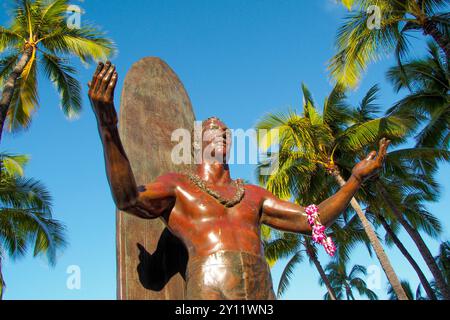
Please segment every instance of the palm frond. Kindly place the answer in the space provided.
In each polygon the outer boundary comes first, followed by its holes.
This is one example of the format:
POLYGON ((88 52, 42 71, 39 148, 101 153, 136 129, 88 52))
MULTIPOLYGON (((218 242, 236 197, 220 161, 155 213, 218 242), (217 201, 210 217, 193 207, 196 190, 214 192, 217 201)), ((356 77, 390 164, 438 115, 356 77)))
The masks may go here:
POLYGON ((112 55, 115 51, 113 42, 103 36, 105 35, 93 27, 85 26, 80 29, 70 29, 66 26, 61 26, 51 34, 41 40, 44 47, 53 54, 71 54, 76 56, 82 60, 80 61, 89 63, 98 60, 103 60, 112 55))
POLYGON ((6 250, 12 258, 18 258, 25 254, 30 243, 34 245, 34 255, 42 254, 46 254, 51 265, 55 262, 56 254, 56 250, 63 248, 66 243, 64 226, 59 222, 52 219, 50 194, 40 182, 30 179, 9 175, 2 175, 2 182, 0 186, 0 246, 6 250))
POLYGON ((312 107, 315 107, 315 103, 312 94, 305 83, 302 83, 301 85, 301 89, 303 97, 303 100, 302 105, 304 106, 308 104, 308 103, 311 104, 312 107))
POLYGON ((25 155, 17 155, 2 153, 0 153, 0 161, 2 165, 2 167, 8 175, 14 175, 23 176, 24 174, 24 167, 28 162, 29 161, 29 157, 25 155))
POLYGON ((336 137, 336 144, 339 145, 340 149, 346 151, 353 151, 364 150, 365 146, 376 144, 381 138, 385 137, 392 140, 399 140, 406 136, 413 128, 412 121, 408 122, 403 116, 402 118, 395 116, 384 117, 375 119, 351 126, 336 137))
POLYGON ((23 42, 23 39, 21 35, 13 31, 0 26, 0 53, 1 53, 6 49, 17 46, 19 42, 23 42))
POLYGON ((350 280, 350 285, 353 287, 357 289, 358 293, 362 296, 366 296, 370 299, 368 300, 378 300, 378 297, 376 293, 368 288, 366 283, 363 279, 359 278, 354 278, 350 280))
POLYGON ((416 175, 420 173, 432 173, 436 171, 439 163, 450 161, 450 151, 447 150, 425 147, 410 148, 400 149, 390 152, 386 156, 385 167, 385 172, 395 173, 406 178, 411 174, 416 175), (416 168, 414 173, 406 169, 410 167, 416 168))
POLYGON ((14 53, 6 56, 1 59, 0 60, 0 87, 3 87, 4 82, 11 73, 19 57, 19 53, 14 53))
POLYGON ((435 12, 439 10, 447 7, 448 9, 448 1, 446 0, 421 0, 423 12, 427 14, 427 15, 431 15, 435 13, 435 12))
POLYGON ((289 256, 299 248, 300 244, 299 236, 291 233, 281 233, 280 236, 272 240, 266 242, 264 247, 266 259, 272 264, 281 259, 286 258, 289 256))
POLYGON ((348 14, 343 25, 339 28, 336 43, 338 53, 329 61, 329 69, 333 78, 339 83, 352 88, 356 86, 362 74, 366 69, 369 62, 375 61, 382 55, 394 49, 396 45, 398 35, 395 31, 402 16, 399 11, 394 13, 385 10, 386 4, 381 2, 379 3, 383 16, 380 22, 380 29, 375 28, 373 29, 367 27, 368 20, 370 17, 366 11, 360 11, 348 14))
POLYGON ((353 114, 354 121, 358 124, 371 120, 375 119, 380 111, 380 108, 376 101, 378 98, 379 91, 380 89, 378 85, 373 85, 367 92, 353 114))
POLYGON ((277 293, 277 297, 279 298, 284 294, 286 290, 289 285, 293 275, 293 272, 295 268, 298 264, 302 262, 303 258, 302 252, 298 251, 292 257, 288 262, 282 272, 278 286, 277 293))
POLYGON ((417 208, 410 208, 404 212, 405 215, 409 222, 413 227, 414 229, 423 231, 425 233, 429 236, 435 239, 439 238, 443 230, 440 220, 427 210, 415 207, 417 208))
POLYGON ((350 107, 346 101, 345 87, 337 83, 329 95, 325 100, 323 112, 323 121, 326 125, 330 127, 333 133, 337 133, 341 131, 351 120, 351 116, 350 107))
POLYGON ((78 81, 71 75, 76 72, 74 68, 64 63, 64 61, 55 56, 44 53, 43 56, 43 60, 45 71, 50 80, 55 84, 61 97, 61 108, 66 116, 69 118, 73 118, 77 116, 82 108, 81 87, 78 81))
POLYGON ((7 116, 7 129, 11 132, 15 132, 28 127, 30 124, 32 115, 38 106, 37 75, 37 68, 36 63, 34 63, 30 68, 29 74, 27 78, 20 77, 17 81, 17 88, 14 93, 13 97, 7 116))

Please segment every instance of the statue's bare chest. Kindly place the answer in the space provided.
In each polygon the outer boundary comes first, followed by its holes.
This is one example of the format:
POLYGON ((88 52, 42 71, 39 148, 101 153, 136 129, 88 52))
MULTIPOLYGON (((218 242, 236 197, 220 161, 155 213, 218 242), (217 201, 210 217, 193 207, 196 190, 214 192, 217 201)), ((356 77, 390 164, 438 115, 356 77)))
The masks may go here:
MULTIPOLYGON (((256 193, 246 188, 242 200, 237 204, 231 207, 227 207, 219 202, 216 198, 196 186, 188 184, 182 184, 177 189, 177 200, 168 220, 169 227, 174 230, 189 228, 196 230, 215 228, 218 226, 222 226, 238 228, 259 228, 260 215, 261 209, 261 200, 256 193)), ((236 193, 236 188, 232 186, 218 187, 213 189, 225 199, 231 199, 236 193)))

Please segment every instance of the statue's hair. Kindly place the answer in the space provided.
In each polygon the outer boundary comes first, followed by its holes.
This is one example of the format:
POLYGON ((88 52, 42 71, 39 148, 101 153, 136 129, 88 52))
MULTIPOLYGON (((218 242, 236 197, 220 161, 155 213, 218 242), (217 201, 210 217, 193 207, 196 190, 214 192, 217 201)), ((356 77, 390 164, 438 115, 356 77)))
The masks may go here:
POLYGON ((223 123, 223 121, 219 118, 215 116, 214 116, 207 118, 208 119, 202 121, 202 125, 205 123, 210 121, 213 120, 219 121, 223 123))

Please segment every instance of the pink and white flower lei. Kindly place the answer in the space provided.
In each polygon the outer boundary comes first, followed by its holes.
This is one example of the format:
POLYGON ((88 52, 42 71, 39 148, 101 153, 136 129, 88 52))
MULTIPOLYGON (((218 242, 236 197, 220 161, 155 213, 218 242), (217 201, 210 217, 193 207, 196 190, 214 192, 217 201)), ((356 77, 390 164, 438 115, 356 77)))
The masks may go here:
POLYGON ((331 237, 327 237, 325 233, 325 226, 322 225, 319 220, 319 209, 315 204, 308 206, 305 210, 306 215, 309 223, 312 227, 312 237, 314 242, 324 245, 325 250, 330 256, 334 256, 335 250, 336 252, 336 247, 331 237))

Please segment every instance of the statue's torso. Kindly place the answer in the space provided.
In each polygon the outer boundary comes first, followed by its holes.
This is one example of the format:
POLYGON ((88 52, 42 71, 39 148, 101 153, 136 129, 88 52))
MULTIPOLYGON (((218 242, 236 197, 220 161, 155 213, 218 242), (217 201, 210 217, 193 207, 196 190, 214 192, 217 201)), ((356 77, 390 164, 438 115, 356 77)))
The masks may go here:
MULTIPOLYGON (((186 282, 186 299, 275 299, 273 290, 270 270, 265 259, 260 234, 260 230, 262 207, 267 191, 259 187, 246 184, 244 197, 237 205, 228 208, 221 204, 217 200, 195 185, 185 175, 171 175, 163 180, 175 186, 176 201, 171 211, 162 216, 170 231, 180 239, 185 244, 189 255, 185 278, 186 282)), ((236 187, 232 184, 225 186, 213 186, 214 190, 229 200, 236 194, 236 187)))
MULTIPOLYGON (((258 187, 250 185, 245 185, 245 194, 241 202, 231 208, 227 208, 221 204, 214 198, 193 184, 186 178, 177 180, 176 195, 176 202, 171 212, 164 217, 170 231, 182 240, 187 247, 190 257, 199 256, 206 256, 221 250, 246 252, 251 254, 264 256, 260 235, 261 208, 264 197, 264 190, 258 187)), ((235 195, 236 189, 234 185, 214 186, 214 190, 218 192, 224 197, 229 199, 235 195)))

